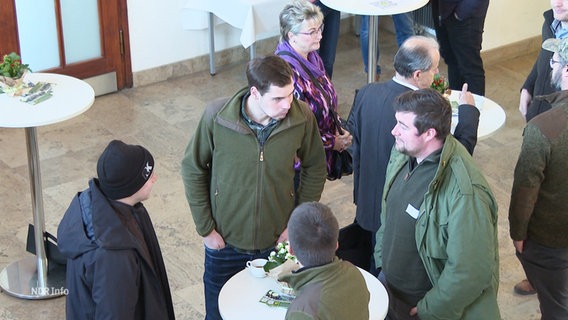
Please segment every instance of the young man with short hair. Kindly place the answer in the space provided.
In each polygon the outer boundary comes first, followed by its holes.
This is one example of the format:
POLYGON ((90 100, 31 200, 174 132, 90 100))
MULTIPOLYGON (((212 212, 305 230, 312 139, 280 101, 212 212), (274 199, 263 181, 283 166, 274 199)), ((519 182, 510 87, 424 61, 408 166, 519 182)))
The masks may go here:
POLYGON ((218 296, 221 288, 228 279, 244 268, 247 261, 267 257, 277 244, 288 239, 286 224, 297 199, 300 203, 319 200, 325 183, 326 171, 325 155, 314 113, 302 102, 293 97, 294 86, 291 69, 287 62, 275 55, 252 59, 247 66, 248 85, 229 98, 218 99, 207 106, 183 157, 181 171, 187 198, 198 234, 202 236, 205 249, 204 278, 206 310, 206 319, 221 319, 218 308, 218 296), (301 161, 300 184, 296 195, 294 187, 294 163, 297 156, 301 161))
POLYGON ((126 144, 118 140, 112 140, 100 156, 97 165, 97 178, 93 178, 89 183, 89 188, 77 194, 73 199, 58 228, 58 244, 62 254, 68 258, 67 263, 66 285, 69 292, 66 302, 66 319, 175 319, 167 275, 158 240, 148 213, 142 202, 149 198, 153 185, 157 180, 153 156, 142 146, 126 144))

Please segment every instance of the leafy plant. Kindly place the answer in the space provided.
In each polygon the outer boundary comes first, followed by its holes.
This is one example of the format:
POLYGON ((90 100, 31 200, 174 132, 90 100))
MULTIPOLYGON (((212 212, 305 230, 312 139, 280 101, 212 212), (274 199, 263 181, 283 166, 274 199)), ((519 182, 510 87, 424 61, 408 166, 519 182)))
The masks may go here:
POLYGON ((435 90, 443 94, 447 93, 447 92, 449 88, 449 84, 447 80, 441 75, 438 73, 434 75, 434 78, 432 83, 430 87, 435 90))
POLYGON ((30 70, 28 64, 22 64, 20 56, 14 52, 4 55, 2 63, 0 65, 0 75, 5 77, 14 78, 18 78, 22 76, 26 70, 30 70))
POLYGON ((264 266, 264 270, 267 272, 281 265, 290 259, 294 261, 297 260, 295 256, 290 254, 289 249, 290 247, 288 241, 286 241, 278 244, 275 251, 271 252, 268 258, 268 262, 264 266))

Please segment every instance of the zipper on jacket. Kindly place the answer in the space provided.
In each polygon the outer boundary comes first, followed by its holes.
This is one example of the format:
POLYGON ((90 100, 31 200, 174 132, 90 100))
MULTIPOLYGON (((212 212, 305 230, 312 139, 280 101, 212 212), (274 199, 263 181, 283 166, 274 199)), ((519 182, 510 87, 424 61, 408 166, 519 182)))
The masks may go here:
POLYGON ((260 150, 260 154, 259 161, 262 162, 264 161, 264 146, 261 145, 260 150))

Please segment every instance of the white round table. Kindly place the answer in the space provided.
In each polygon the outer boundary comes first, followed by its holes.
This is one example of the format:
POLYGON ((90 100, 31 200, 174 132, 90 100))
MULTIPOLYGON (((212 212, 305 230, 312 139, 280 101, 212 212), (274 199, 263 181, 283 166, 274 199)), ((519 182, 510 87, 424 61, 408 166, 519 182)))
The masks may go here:
POLYGON ((405 13, 418 9, 426 5, 429 0, 320 0, 325 5, 336 10, 353 14, 364 15, 369 15, 369 26, 368 30, 369 34, 368 77, 368 83, 375 82, 376 69, 371 66, 376 66, 376 54, 378 38, 378 16, 405 13))
MULTIPOLYGON (((271 277, 259 278, 254 277, 246 268, 231 278, 222 288, 219 295, 219 310, 221 315, 224 320, 230 320, 269 319, 273 320, 284 319, 287 309, 282 307, 269 306, 260 302, 261 297, 270 290, 279 291, 280 285, 271 277)), ((371 320, 383 320, 386 316, 388 309, 388 295, 384 287, 377 278, 366 271, 359 269, 363 275, 370 293, 369 314, 371 320)))
MULTIPOLYGON (((506 119, 506 114, 502 107, 492 100, 486 97, 473 94, 476 106, 480 112, 478 131, 478 141, 489 137, 499 130, 505 123, 506 119)), ((452 90, 450 97, 450 101, 459 101, 460 90, 452 90)), ((452 134, 458 122, 458 115, 454 114, 452 117, 452 134)))
POLYGON ((36 127, 60 122, 76 116, 86 111, 94 102, 94 89, 84 81, 64 75, 44 73, 31 73, 25 76, 25 82, 43 82, 52 83, 53 97, 34 105, 22 102, 19 97, 12 97, 5 94, 0 94, 0 127, 13 128, 25 128, 29 172, 33 214, 36 256, 26 258, 12 263, 0 272, 0 286, 5 292, 18 298, 31 299, 43 299, 57 297, 64 294, 65 270, 61 268, 53 269, 48 273, 48 262, 45 251, 44 242, 45 223, 40 169, 36 127))

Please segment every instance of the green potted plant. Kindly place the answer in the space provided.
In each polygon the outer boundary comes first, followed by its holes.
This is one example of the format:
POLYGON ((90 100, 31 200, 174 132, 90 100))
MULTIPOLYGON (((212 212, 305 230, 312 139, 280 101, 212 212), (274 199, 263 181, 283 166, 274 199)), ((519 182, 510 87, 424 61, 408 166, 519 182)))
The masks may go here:
POLYGON ((31 71, 28 64, 22 64, 20 56, 16 52, 12 52, 4 55, 2 61, 0 65, 0 82, 4 85, 8 87, 13 87, 17 86, 21 84, 25 75, 29 71, 31 71))

